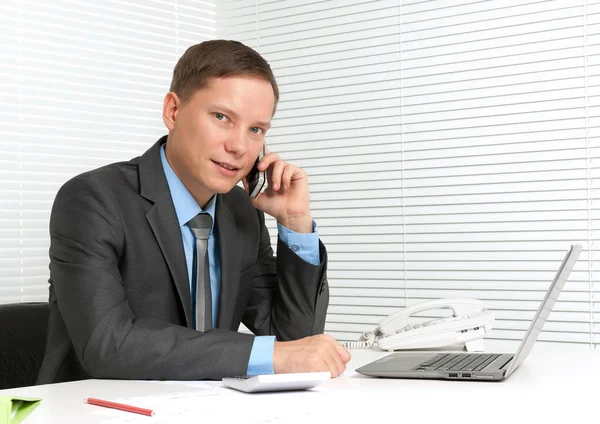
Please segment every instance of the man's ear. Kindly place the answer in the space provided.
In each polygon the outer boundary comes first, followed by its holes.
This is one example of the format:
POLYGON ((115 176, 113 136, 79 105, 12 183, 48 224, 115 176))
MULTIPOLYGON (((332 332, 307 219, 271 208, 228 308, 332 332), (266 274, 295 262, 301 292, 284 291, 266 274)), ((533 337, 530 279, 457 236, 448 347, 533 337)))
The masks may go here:
POLYGON ((163 121, 165 125, 169 131, 173 131, 175 127, 175 122, 181 103, 176 93, 172 92, 168 92, 165 96, 163 104, 163 121))

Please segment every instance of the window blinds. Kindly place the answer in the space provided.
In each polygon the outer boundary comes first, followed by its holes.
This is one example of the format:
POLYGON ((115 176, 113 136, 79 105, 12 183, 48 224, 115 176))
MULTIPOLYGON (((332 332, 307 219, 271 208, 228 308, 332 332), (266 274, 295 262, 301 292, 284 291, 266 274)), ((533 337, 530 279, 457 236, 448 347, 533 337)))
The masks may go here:
POLYGON ((0 289, 0 303, 48 300, 48 223, 51 205, 58 188, 74 175, 105 164, 137 157, 166 132, 161 117, 162 101, 169 87, 174 64, 189 45, 215 37, 215 7, 212 1, 178 0, 174 1, 148 0, 125 1, 111 0, 96 2, 81 0, 19 0, 0 3, 0 12, 4 18, 0 26, 0 89, 3 95, 0 101, 0 289))
MULTIPOLYGON (((268 141, 270 148, 308 171, 311 187, 311 206, 322 239, 328 247, 331 296, 326 331, 341 340, 353 340, 398 308, 439 297, 472 297, 481 299, 497 316, 492 339, 511 341, 521 340, 570 243, 581 243, 584 250, 539 339, 595 348, 600 342, 600 285, 598 281, 598 181, 599 170, 600 2, 591 0, 501 1, 438 0, 434 1, 280 1, 220 1, 216 8, 218 37, 237 39, 255 48, 271 63, 281 88, 281 100, 268 141)), ((275 222, 269 221, 272 237, 276 236, 275 222)))

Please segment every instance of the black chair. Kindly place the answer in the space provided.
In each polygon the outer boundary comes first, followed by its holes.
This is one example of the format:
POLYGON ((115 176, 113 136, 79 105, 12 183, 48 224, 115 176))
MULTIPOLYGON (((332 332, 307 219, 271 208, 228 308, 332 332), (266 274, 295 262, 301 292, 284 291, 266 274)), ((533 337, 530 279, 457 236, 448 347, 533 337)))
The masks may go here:
POLYGON ((45 352, 49 314, 49 303, 21 303, 19 304, 8 304, 0 305, 0 389, 3 389, 34 385, 36 381, 43 357, 45 352))

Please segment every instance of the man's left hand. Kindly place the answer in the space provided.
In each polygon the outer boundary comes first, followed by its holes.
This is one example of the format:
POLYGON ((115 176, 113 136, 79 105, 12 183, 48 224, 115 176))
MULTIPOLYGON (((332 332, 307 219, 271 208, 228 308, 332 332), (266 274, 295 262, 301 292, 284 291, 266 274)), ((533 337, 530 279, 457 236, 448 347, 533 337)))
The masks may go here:
MULTIPOLYGON (((251 200, 254 206, 265 213, 274 217, 283 226, 298 233, 312 233, 313 229, 310 208, 310 197, 307 173, 303 170, 282 160, 277 153, 268 152, 260 161, 258 167, 259 171, 267 171, 268 188, 262 194, 251 200)), ((248 184, 244 177, 243 182, 244 187, 248 192, 248 184)))

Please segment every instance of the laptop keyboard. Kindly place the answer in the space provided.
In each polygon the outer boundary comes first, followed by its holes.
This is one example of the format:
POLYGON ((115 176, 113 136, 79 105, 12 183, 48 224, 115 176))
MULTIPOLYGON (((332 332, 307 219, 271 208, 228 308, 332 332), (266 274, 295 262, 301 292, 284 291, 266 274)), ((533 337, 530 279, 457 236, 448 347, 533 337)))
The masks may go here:
POLYGON ((500 356, 499 354, 438 354, 415 367, 413 370, 420 371, 480 371, 500 356))

